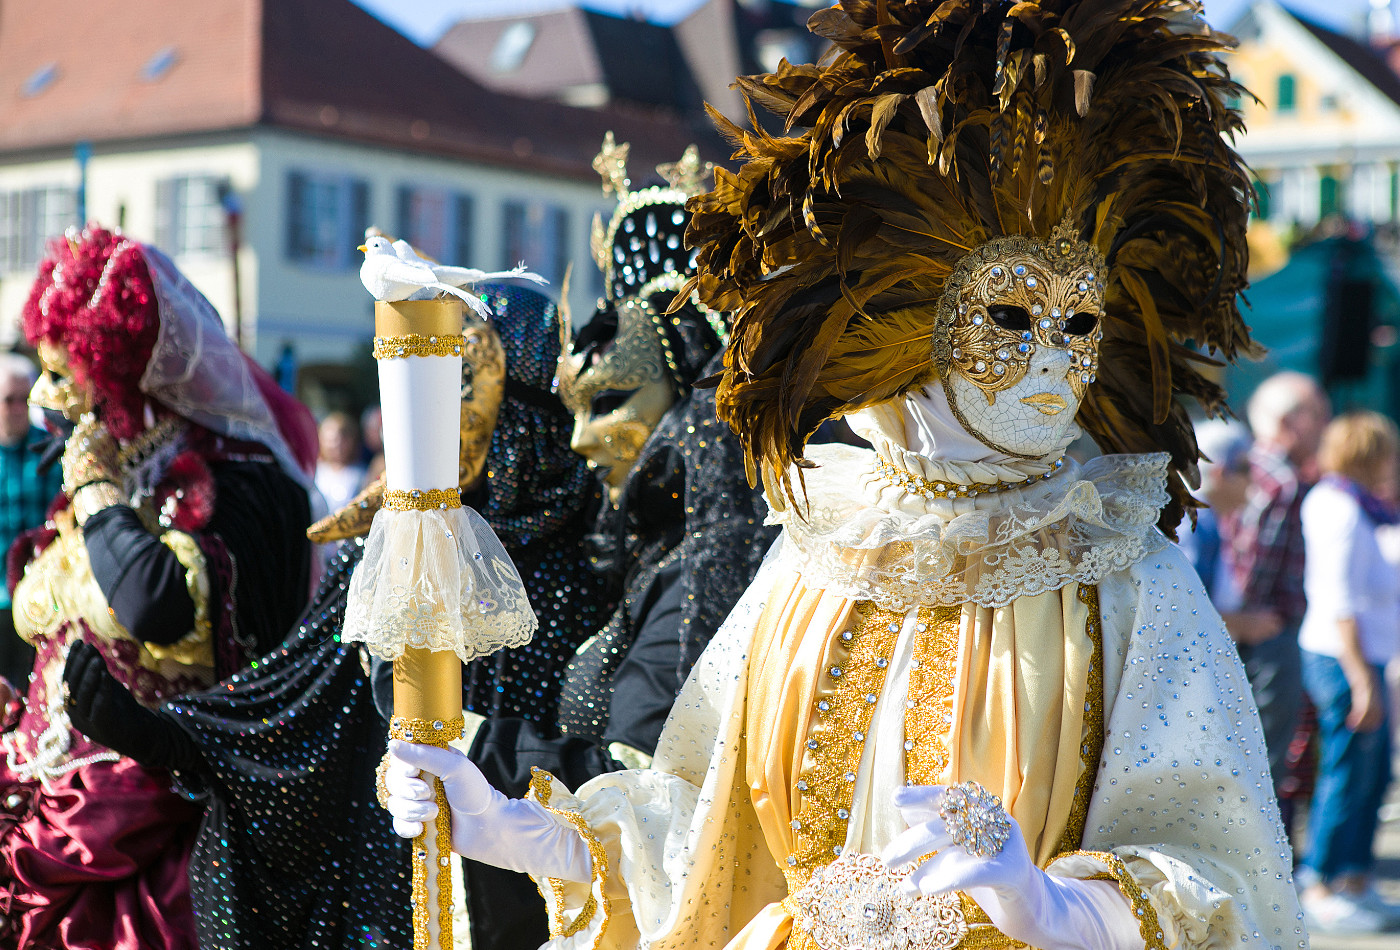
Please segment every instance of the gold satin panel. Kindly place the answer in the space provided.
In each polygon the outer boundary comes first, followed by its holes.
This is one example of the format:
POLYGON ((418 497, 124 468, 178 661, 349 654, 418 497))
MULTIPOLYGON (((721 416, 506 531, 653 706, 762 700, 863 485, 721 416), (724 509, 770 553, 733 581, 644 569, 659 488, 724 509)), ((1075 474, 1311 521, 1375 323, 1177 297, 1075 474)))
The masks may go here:
MULTIPOLYGON (((920 608, 914 618, 806 589, 796 573, 777 580, 754 638, 746 715, 746 771, 754 808, 770 851, 794 891, 846 841, 852 782, 841 796, 846 774, 859 772, 860 737, 866 738, 874 703, 884 692, 889 659, 900 630, 914 623, 914 649, 905 706, 907 774, 919 785, 976 780, 1000 796, 1021 827, 1035 861, 1044 868, 1070 839, 1077 845, 1102 743, 1101 641, 1093 589, 1071 585, 993 609, 970 605, 920 608)), ((767 908, 729 946, 750 950, 802 944, 785 909, 767 908)), ((975 928, 967 944, 1010 945, 991 928, 975 928)), ((970 922, 987 919, 972 905, 970 922)))

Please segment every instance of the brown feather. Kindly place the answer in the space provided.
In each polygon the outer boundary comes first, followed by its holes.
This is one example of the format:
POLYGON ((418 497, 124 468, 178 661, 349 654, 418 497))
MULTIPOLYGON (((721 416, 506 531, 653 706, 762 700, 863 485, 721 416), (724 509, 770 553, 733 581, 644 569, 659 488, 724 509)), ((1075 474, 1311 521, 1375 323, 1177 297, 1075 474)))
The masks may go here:
POLYGON ((794 499, 791 476, 810 434, 824 419, 869 406, 936 379, 931 344, 934 311, 950 273, 967 252, 991 238, 1015 233, 1043 238, 1066 217, 1110 260, 1100 373, 1079 414, 1081 425, 1109 452, 1170 452, 1172 501, 1161 517, 1164 529, 1194 504, 1187 493, 1198 453, 1182 399, 1193 399, 1211 413, 1224 409, 1224 394, 1201 373, 1204 363, 1185 341, 1229 360, 1256 352, 1237 306, 1247 267, 1245 232, 1252 179, 1227 139, 1243 126, 1226 102, 1247 93, 1231 80, 1220 58, 1233 41, 1200 23, 1176 33, 1188 0, 840 0, 809 22, 834 48, 817 66, 782 64, 776 72, 738 83, 749 104, 775 112, 789 130, 780 136, 719 124, 744 164, 738 173, 718 172, 714 191, 694 199, 688 241, 700 254, 699 294, 710 306, 734 312, 734 327, 717 398, 720 415, 740 434, 751 477, 762 476, 778 496, 794 499))

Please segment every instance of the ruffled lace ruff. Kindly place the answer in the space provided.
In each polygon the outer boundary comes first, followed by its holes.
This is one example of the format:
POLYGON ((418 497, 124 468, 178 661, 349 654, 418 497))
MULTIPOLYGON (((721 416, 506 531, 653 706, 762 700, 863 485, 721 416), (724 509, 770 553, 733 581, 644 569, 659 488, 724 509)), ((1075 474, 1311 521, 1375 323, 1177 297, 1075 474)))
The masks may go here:
POLYGON ((465 663, 498 650, 525 645, 538 625, 517 570, 489 525, 473 509, 464 508, 422 511, 379 510, 375 515, 362 560, 351 577, 342 640, 365 643, 371 652, 386 660, 396 659, 409 647, 454 652, 465 663))
POLYGON ((1081 466, 1067 458, 1063 470, 1027 487, 957 499, 930 499, 904 491, 875 473, 874 452, 836 445, 812 447, 808 454, 819 466, 802 472, 807 503, 771 512, 768 521, 785 527, 782 559, 803 575, 807 585, 902 612, 917 604, 957 604, 971 602, 994 609, 1018 597, 1056 590, 1073 581, 1090 585, 1130 566, 1168 543, 1155 524, 1166 499, 1167 454, 1099 456, 1081 466))

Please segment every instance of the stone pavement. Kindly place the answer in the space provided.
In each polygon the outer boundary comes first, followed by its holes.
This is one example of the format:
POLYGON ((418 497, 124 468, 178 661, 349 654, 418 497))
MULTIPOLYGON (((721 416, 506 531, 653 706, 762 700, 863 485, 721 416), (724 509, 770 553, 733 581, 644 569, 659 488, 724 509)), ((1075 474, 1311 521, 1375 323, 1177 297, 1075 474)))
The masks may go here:
MULTIPOLYGON (((1377 860, 1377 888, 1387 901, 1400 904, 1400 782, 1392 784, 1388 804, 1382 812, 1382 821, 1376 844, 1377 860)), ((1312 950, 1400 950, 1400 932, 1369 936, 1334 936, 1318 934, 1311 937, 1312 950)))

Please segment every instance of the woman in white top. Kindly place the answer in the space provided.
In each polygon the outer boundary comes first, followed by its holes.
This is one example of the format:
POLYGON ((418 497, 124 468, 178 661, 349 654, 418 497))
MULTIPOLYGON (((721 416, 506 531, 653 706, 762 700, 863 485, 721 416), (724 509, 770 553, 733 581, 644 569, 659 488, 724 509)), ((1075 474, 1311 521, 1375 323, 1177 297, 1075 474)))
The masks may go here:
POLYGON ((1318 713, 1320 752, 1304 864, 1317 878, 1304 892, 1303 903, 1313 929, 1337 932, 1373 931, 1386 926, 1390 909, 1378 900, 1370 882, 1377 814, 1390 778, 1390 737, 1383 669, 1400 648, 1400 574, 1382 554, 1377 534, 1396 522, 1396 512, 1380 498, 1392 496, 1400 449, 1395 423, 1375 412, 1351 412, 1330 423, 1323 436, 1318 458, 1324 477, 1303 501, 1302 519, 1306 550, 1305 589, 1308 605, 1300 633, 1305 687, 1318 713))

